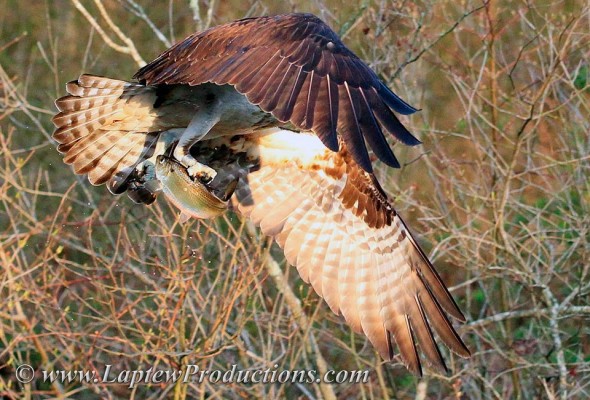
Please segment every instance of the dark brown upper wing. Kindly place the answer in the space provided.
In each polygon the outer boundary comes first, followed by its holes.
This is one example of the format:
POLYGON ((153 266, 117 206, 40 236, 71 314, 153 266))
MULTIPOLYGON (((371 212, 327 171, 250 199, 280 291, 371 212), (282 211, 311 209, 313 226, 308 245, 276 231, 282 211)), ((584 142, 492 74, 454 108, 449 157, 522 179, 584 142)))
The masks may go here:
POLYGON ((337 35, 323 21, 311 14, 286 14, 277 16, 250 18, 215 27, 200 33, 196 33, 162 53, 159 57, 138 71, 134 77, 148 84, 183 84, 196 85, 206 82, 233 85, 251 101, 283 122, 289 121, 299 129, 314 131, 329 149, 338 151, 337 132, 341 135, 356 162, 367 172, 373 172, 365 141, 379 158, 390 166, 399 167, 399 163, 385 139, 383 130, 407 145, 415 145, 420 143, 400 122, 391 110, 407 115, 417 111, 386 87, 372 70, 343 44, 337 35))

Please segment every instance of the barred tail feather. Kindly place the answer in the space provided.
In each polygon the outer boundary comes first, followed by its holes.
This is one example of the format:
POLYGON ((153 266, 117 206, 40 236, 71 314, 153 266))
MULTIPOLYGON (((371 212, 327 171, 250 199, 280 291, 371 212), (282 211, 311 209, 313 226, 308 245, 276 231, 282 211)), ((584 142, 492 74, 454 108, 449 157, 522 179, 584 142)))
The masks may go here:
POLYGON ((59 113, 52 118, 56 128, 53 137, 58 143, 58 149, 64 156, 64 162, 72 165, 76 174, 88 174, 89 181, 96 186, 107 182, 110 192, 119 193, 125 190, 125 182, 138 164, 153 154, 159 133, 157 126, 157 116, 152 108, 156 97, 155 88, 144 85, 91 75, 81 75, 78 80, 69 82, 66 86, 67 95, 55 101, 59 113))

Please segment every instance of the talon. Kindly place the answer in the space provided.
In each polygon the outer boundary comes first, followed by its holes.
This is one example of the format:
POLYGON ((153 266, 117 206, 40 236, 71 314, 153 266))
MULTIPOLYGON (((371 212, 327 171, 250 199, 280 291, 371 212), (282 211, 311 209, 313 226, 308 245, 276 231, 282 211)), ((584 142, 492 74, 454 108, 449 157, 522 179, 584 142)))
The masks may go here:
POLYGON ((152 162, 148 161, 145 161, 144 170, 144 179, 147 181, 152 181, 156 179, 156 175, 155 166, 152 162))
POLYGON ((189 154, 181 147, 177 146, 173 153, 174 158, 179 161, 182 165, 186 167, 188 175, 199 180, 204 183, 209 183, 216 177, 217 173, 214 169, 197 161, 194 157, 189 154))
POLYGON ((218 173, 212 168, 198 162, 193 158, 194 164, 187 168, 187 173, 192 177, 197 177, 201 182, 207 183, 213 180, 218 173))
POLYGON ((135 177, 139 178, 140 182, 145 182, 150 181, 156 179, 155 167, 153 163, 149 160, 144 160, 138 164, 135 168, 135 177))
POLYGON ((225 190, 221 199, 222 200, 226 202, 229 201, 231 197, 235 191, 237 187, 238 181, 239 183, 239 178, 235 178, 234 180, 229 183, 225 189, 225 190))

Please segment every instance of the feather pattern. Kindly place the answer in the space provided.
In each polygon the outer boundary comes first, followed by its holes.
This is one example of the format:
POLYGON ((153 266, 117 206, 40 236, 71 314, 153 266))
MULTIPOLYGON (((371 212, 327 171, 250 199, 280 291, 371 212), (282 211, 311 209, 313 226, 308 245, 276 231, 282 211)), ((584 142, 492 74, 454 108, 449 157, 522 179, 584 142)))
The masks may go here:
POLYGON ((56 129, 52 137, 58 142, 58 150, 64 154, 64 162, 73 166, 75 172, 79 174, 87 174, 91 183, 97 185, 105 183, 112 193, 118 194, 126 189, 126 182, 138 164, 152 155, 157 141, 159 131, 166 128, 158 126, 157 117, 153 112, 152 105, 155 98, 155 89, 146 86, 107 78, 88 75, 83 75, 76 81, 69 82, 66 87, 69 94, 55 101, 59 112, 53 119, 56 129))
MULTIPOLYGON (((366 64, 344 45, 336 33, 314 15, 294 13, 268 17, 248 18, 212 28, 192 35, 164 52, 152 62, 140 69, 134 76, 142 82, 152 85, 165 84, 182 84, 197 85, 207 82, 233 85, 253 103, 270 113, 281 122, 291 122, 297 129, 312 130, 330 150, 338 151, 337 132, 342 135, 356 162, 367 172, 371 171, 366 146, 358 146, 366 139, 373 149, 382 147, 385 141, 381 129, 375 129, 375 123, 405 144, 412 145, 421 143, 405 129, 390 110, 406 115, 417 111, 389 89, 366 64), (349 114, 360 110, 350 102, 358 102, 358 90, 363 90, 369 108, 378 107, 375 118, 368 123, 358 124, 358 119, 349 114), (299 96, 302 88, 307 88, 307 96, 299 96), (351 95, 342 97, 348 91, 351 95)), ((399 166, 390 149, 375 151, 377 156, 391 166, 399 166)))
MULTIPOLYGON (((460 320, 464 318, 445 286, 401 219, 392 207, 373 176, 359 167, 343 140, 337 153, 324 149, 311 162, 305 163, 296 156, 277 162, 267 162, 262 155, 257 159, 251 159, 255 164, 240 183, 236 192, 235 208, 261 226, 263 233, 274 237, 284 251, 287 261, 296 267, 302 279, 310 284, 318 294, 323 297, 334 312, 342 315, 353 330, 365 334, 384 359, 389 360, 393 357, 392 342, 400 349, 400 357, 409 370, 418 375, 422 373, 421 353, 429 365, 442 371, 447 369, 433 332, 443 344, 461 357, 468 357, 469 353, 449 319, 447 313, 460 320)), ((257 148, 258 154, 265 154, 265 142, 252 138, 250 144, 257 148)), ((219 143, 210 143, 209 147, 219 147, 219 143)), ((232 141, 227 144, 232 152, 232 141)))

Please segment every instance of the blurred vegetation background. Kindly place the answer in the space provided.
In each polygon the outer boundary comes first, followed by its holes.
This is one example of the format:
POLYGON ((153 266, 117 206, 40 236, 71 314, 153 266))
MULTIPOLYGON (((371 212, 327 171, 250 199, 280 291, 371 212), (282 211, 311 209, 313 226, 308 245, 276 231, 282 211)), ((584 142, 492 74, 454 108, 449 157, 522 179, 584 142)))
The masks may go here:
POLYGON ((427 0, 419 1, 246 1, 185 0, 34 1, 0 0, 0 175, 0 398, 358 398, 475 399, 590 398, 590 190, 590 3, 584 0, 528 1, 427 0), (51 138, 54 99, 65 94, 64 84, 84 72, 126 79, 165 48, 197 30, 247 16, 292 12, 312 12, 322 17, 401 97, 423 110, 402 121, 425 143, 415 148, 394 147, 405 166, 396 171, 378 168, 380 179, 442 275, 469 321, 459 329, 473 354, 469 361, 446 355, 452 372, 445 376, 430 370, 419 380, 397 364, 385 364, 362 336, 355 335, 298 277, 295 269, 286 266, 280 250, 233 214, 214 220, 178 223, 177 212, 162 199, 150 207, 138 206, 125 197, 114 197, 103 187, 94 187, 63 164, 51 138), (369 383, 256 385, 203 383, 143 385, 130 389, 125 384, 43 383, 39 370, 103 370, 107 363, 116 371, 141 368, 174 369, 193 363, 204 369, 259 369, 370 370, 369 383), (285 290, 278 288, 265 265, 275 259, 306 314, 302 320, 285 290), (38 370, 33 382, 22 385, 15 378, 15 369, 26 363, 38 370))

